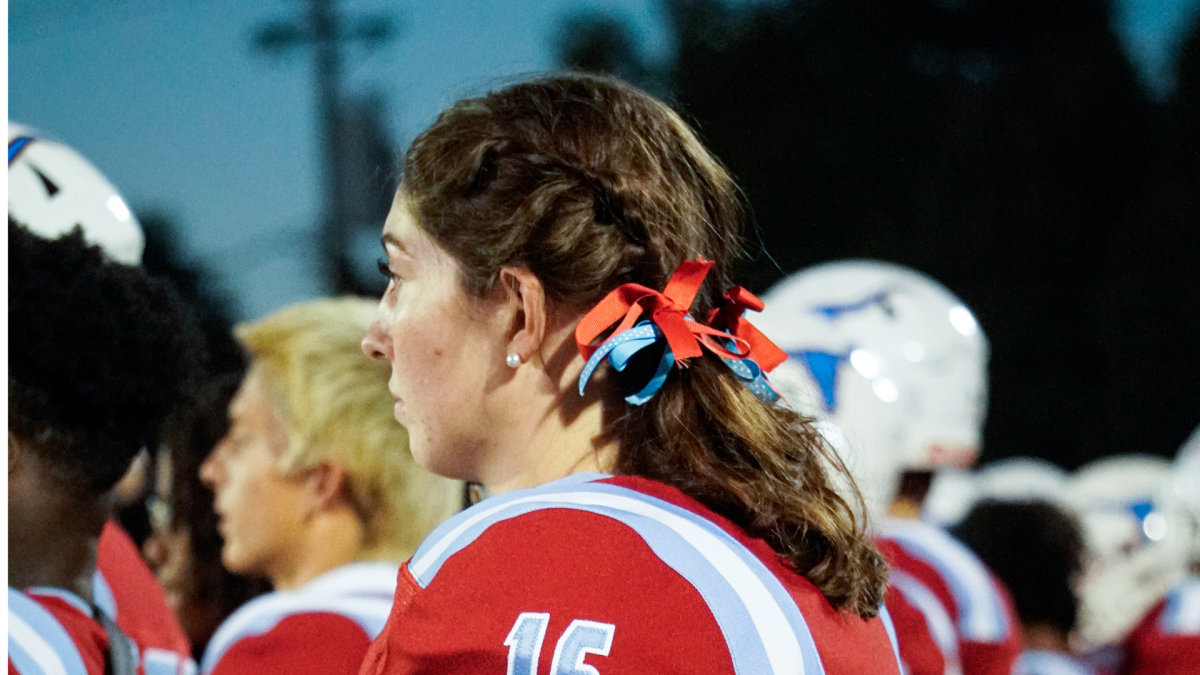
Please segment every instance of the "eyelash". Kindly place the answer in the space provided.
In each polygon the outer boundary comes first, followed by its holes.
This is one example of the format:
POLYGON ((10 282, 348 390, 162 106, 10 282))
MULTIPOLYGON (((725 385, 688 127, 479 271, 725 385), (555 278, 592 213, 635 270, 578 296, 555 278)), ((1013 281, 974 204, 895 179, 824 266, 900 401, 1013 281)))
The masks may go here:
POLYGON ((381 274, 390 281, 395 281, 395 276, 390 269, 386 259, 380 258, 377 262, 378 268, 381 274))

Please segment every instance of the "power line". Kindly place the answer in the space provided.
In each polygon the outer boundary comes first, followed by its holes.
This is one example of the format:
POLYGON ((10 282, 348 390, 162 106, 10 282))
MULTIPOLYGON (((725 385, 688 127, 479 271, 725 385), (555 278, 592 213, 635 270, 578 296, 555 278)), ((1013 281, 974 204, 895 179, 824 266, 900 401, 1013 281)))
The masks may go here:
POLYGON ((386 13, 365 14, 351 17, 340 14, 336 0, 310 0, 307 11, 297 18, 271 20, 260 24, 254 32, 254 46, 266 54, 278 55, 303 47, 313 49, 317 112, 321 130, 323 215, 320 240, 326 275, 332 288, 339 291, 352 290, 353 279, 346 248, 347 206, 345 197, 346 171, 342 90, 343 72, 343 45, 359 42, 371 48, 394 39, 398 24, 393 15, 386 13))

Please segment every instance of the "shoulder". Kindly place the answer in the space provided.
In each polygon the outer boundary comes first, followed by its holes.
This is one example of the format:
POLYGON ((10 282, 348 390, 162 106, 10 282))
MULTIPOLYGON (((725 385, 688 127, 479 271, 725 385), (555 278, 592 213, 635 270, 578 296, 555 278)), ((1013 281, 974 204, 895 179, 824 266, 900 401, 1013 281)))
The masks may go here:
POLYGON ((1151 673, 1175 673, 1192 672, 1196 663, 1200 662, 1200 603, 1200 579, 1192 575, 1176 586, 1142 621, 1130 634, 1123 645, 1125 660, 1121 671, 1128 675, 1139 675, 1151 673))
POLYGON ((879 546, 894 568, 906 573, 938 595, 955 621, 956 629, 964 640, 992 643, 1006 641, 1015 633, 1012 604, 1007 592, 982 561, 967 547, 941 528, 918 521, 891 521, 883 522, 879 530, 879 546))
POLYGON ((1187 635, 1200 637, 1200 577, 1190 576, 1178 585, 1167 595, 1163 609, 1159 619, 1159 628, 1163 634, 1183 636, 1187 635))
POLYGON ((14 670, 21 675, 97 675, 103 672, 104 658, 107 642, 98 624, 81 610, 55 598, 38 599, 9 587, 8 592, 8 640, 10 671, 14 670))
MULTIPOLYGON (((413 588, 406 611, 394 616, 389 630, 405 637, 403 649, 460 642, 462 650, 486 655, 501 667, 521 649, 545 649, 549 660, 558 651, 590 644, 578 636, 589 634, 596 654, 611 654, 605 663, 620 672, 625 659, 716 672, 760 668, 767 672, 782 664, 804 663, 812 673, 821 669, 813 632, 792 593, 820 596, 805 582, 792 588, 779 581, 778 570, 762 560, 744 534, 673 488, 643 479, 574 476, 534 489, 491 498, 445 522, 422 545, 407 566, 413 588)), ((440 663, 436 667, 457 667, 456 663, 440 663)))
POLYGON ((320 612, 309 612, 289 615, 280 620, 269 630, 264 633, 244 636, 226 649, 209 672, 219 675, 256 675, 266 672, 297 674, 350 675, 357 673, 371 640, 355 622, 339 614, 320 612))
POLYGON ((251 657, 257 663, 270 661, 274 669, 277 658, 283 658, 310 642, 313 636, 320 638, 317 643, 326 651, 335 643, 341 646, 354 645, 360 661, 370 641, 382 631, 391 607, 399 567, 389 563, 354 563, 329 572, 296 591, 270 593, 255 599, 237 610, 218 628, 206 649, 200 669, 203 674, 212 673, 222 664, 221 672, 234 672, 226 670, 228 657, 236 661, 251 657))
POLYGON ((93 579, 94 601, 147 655, 148 660, 170 658, 171 653, 190 662, 191 646, 154 576, 140 555, 135 544, 125 531, 113 521, 109 521, 102 532, 97 549, 97 568, 93 579))

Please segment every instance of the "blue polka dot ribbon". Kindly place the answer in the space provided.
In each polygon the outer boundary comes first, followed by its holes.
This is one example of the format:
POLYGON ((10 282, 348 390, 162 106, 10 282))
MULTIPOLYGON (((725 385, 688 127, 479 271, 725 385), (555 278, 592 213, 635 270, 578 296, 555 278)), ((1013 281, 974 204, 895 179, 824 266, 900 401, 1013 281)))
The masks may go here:
MULTIPOLYGON (((617 372, 623 372, 635 354, 666 338, 655 323, 649 320, 641 320, 634 327, 609 338, 589 357, 579 377, 579 393, 583 396, 587 384, 596 369, 606 359, 617 372)), ((781 397, 769 382, 759 364, 750 358, 734 359, 721 357, 735 375, 764 403, 773 404, 781 397)), ((664 345, 664 350, 653 375, 639 391, 624 397, 628 403, 639 406, 648 401, 662 386, 676 360, 668 343, 664 345)))
POLYGON ((653 375, 639 391, 626 397, 626 402, 641 406, 661 388, 672 366, 700 356, 706 350, 720 357, 743 382, 764 402, 773 403, 780 397, 763 374, 787 359, 787 355, 742 317, 745 311, 762 311, 762 301, 741 287, 731 288, 718 307, 711 310, 704 324, 696 321, 687 313, 713 262, 698 259, 681 263, 662 292, 634 283, 623 284, 609 293, 581 319, 575 330, 576 345, 586 361, 579 379, 579 391, 582 396, 595 369, 606 359, 618 372, 626 369, 633 355, 663 340, 663 353, 653 375), (592 343, 608 330, 613 331, 609 338, 598 344, 592 343))

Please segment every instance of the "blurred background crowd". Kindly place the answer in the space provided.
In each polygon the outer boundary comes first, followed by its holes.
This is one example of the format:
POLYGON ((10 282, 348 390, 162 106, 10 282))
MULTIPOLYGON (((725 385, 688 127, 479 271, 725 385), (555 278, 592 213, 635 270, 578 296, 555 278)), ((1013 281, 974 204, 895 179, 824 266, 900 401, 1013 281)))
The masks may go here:
POLYGON ((787 273, 824 260, 858 257, 892 260, 926 272, 953 290, 977 313, 992 343, 991 396, 983 461, 1034 453, 1070 470, 1098 457, 1132 450, 1169 457, 1191 432, 1200 403, 1200 357, 1184 337, 1197 331, 1197 128, 1200 63, 1197 2, 1186 0, 899 2, 774 2, 480 3, 122 2, 104 5, 56 0, 10 4, 10 117, 72 143, 119 186, 148 232, 147 266, 176 275, 214 323, 253 318, 290 302, 346 290, 379 291, 377 229, 393 195, 398 153, 447 103, 513 76, 563 66, 613 72, 673 102, 732 170, 753 208, 761 244, 743 274, 750 290, 761 291, 787 273))
MULTIPOLYGON (((899 264, 877 287, 934 293, 959 336, 972 341, 974 407, 962 414, 978 421, 968 459, 892 463, 876 514, 911 512, 952 531, 1008 586, 1028 642, 1090 653, 1095 668, 1120 668, 1103 650, 1126 641, 1200 560, 1200 353, 1200 3, 1193 0, 912 0, 879 4, 857 0, 483 3, 269 2, 10 2, 9 118, 58 138, 91 160, 121 190, 145 233, 141 267, 174 283, 208 344, 203 383, 166 422, 160 448, 141 457, 118 487, 121 523, 157 573, 198 659, 222 619, 272 584, 224 571, 210 475, 201 482, 201 465, 228 430, 227 411, 250 362, 232 327, 311 298, 347 294, 377 297, 385 283, 375 270, 379 228, 392 202, 402 150, 442 107, 459 97, 530 72, 563 67, 615 74, 667 100, 689 120, 739 181, 754 218, 740 281, 770 299, 847 311, 893 309, 869 293, 787 292, 820 262, 863 258, 899 264), (955 307, 969 308, 967 325, 955 321, 955 307)), ((859 336, 832 346, 799 339, 788 346, 786 316, 771 336, 808 370, 794 397, 825 395, 811 409, 853 436, 851 413, 832 404, 837 382, 821 380, 820 354, 848 363, 874 386, 872 406, 890 397, 850 348, 876 344, 917 364, 906 338, 859 336)))

